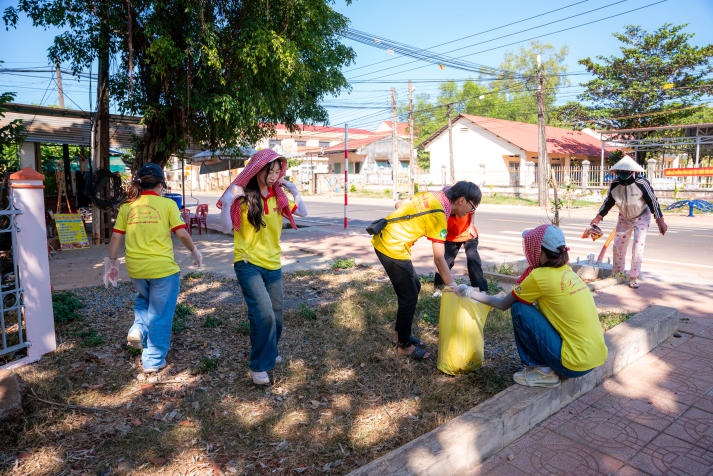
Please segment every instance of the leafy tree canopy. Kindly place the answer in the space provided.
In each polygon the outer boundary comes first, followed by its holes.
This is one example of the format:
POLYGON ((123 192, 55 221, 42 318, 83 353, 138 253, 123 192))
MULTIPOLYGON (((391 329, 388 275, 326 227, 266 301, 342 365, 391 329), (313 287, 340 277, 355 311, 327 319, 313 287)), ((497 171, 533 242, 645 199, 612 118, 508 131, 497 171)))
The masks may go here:
POLYGON ((713 44, 700 47, 691 46, 688 41, 695 35, 682 32, 686 25, 674 26, 670 24, 665 24, 650 34, 637 25, 626 26, 624 32, 613 34, 623 44, 620 48, 621 56, 597 57, 599 64, 586 57, 579 61, 595 78, 584 85, 585 90, 579 98, 592 104, 591 116, 611 117, 611 127, 624 129, 651 127, 683 123, 687 117, 697 114, 699 100, 713 92, 712 64, 713 44))
POLYGON ((37 27, 55 26, 67 30, 56 37, 47 54, 51 61, 69 62, 74 72, 86 70, 100 53, 108 51, 113 64, 109 92, 121 112, 144 117, 147 132, 137 145, 137 166, 149 161, 164 164, 171 154, 182 152, 190 141, 213 148, 253 144, 274 132, 274 125, 281 123, 294 130, 297 124, 325 123, 329 117, 320 102, 323 97, 336 94, 349 86, 340 69, 353 61, 354 51, 339 42, 339 34, 347 27, 348 19, 331 8, 332 0, 273 0, 269 2, 210 0, 130 0, 102 0, 88 3, 82 0, 20 0, 16 7, 8 7, 3 14, 6 25, 15 26, 20 14, 26 14, 37 27))
MULTIPOLYGON (((12 172, 17 171, 19 164, 18 154, 16 152, 17 146, 22 139, 22 133, 24 128, 21 120, 14 120, 0 128, 0 176, 4 176, 12 172)), ((4 117, 5 110, 4 106, 15 98, 15 93, 6 92, 0 94, 0 117, 4 117)))

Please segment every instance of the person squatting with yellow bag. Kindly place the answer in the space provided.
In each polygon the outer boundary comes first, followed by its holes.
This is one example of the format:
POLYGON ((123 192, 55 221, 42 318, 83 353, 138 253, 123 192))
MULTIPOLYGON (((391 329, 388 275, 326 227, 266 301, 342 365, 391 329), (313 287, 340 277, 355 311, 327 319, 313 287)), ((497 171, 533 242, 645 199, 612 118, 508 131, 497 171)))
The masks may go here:
POLYGON ((542 225, 523 233, 523 249, 529 266, 518 279, 511 293, 492 296, 464 284, 459 285, 457 289, 458 294, 503 310, 510 308, 518 353, 526 368, 514 374, 513 378, 516 383, 527 386, 557 387, 563 378, 576 378, 584 375, 605 362, 608 353, 593 297, 587 285, 568 265, 569 260, 568 251, 562 231, 553 225, 542 225))

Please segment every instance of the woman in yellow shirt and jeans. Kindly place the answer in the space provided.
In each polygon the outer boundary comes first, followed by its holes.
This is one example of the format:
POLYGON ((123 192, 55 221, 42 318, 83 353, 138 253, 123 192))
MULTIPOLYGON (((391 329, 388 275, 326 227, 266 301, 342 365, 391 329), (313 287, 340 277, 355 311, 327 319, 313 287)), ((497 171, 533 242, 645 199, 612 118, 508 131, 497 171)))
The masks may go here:
POLYGON ((511 293, 506 295, 491 296, 466 285, 459 285, 458 294, 500 309, 511 309, 516 344, 520 357, 526 368, 514 374, 513 378, 516 383, 527 386, 557 387, 562 378, 575 378, 586 374, 606 361, 607 349, 593 298, 587 285, 568 265, 569 258, 564 236, 560 229, 552 225, 542 225, 523 233, 523 246, 529 267, 519 278, 511 293))
POLYGON ((272 149, 263 149, 251 157, 247 165, 222 196, 218 204, 221 209, 221 220, 224 230, 233 229, 234 241, 234 270, 248 309, 251 349, 249 359, 250 374, 255 385, 268 385, 270 381, 268 373, 281 359, 277 349, 283 327, 283 288, 280 240, 284 217, 296 228, 292 215, 307 216, 307 210, 295 184, 283 179, 287 168, 287 160, 272 149), (289 201, 282 187, 293 195, 293 201, 289 201))
POLYGON ((127 271, 136 290, 134 309, 134 322, 127 336, 127 346, 142 350, 143 373, 157 372, 166 366, 166 358, 170 345, 173 318, 180 286, 180 269, 174 258, 171 233, 175 234, 192 255, 197 266, 202 266, 202 256, 190 237, 175 201, 159 196, 165 187, 165 177, 162 169, 157 163, 146 163, 139 171, 133 183, 135 196, 121 205, 114 226, 110 244, 104 280, 116 284, 118 277, 117 259, 121 243, 125 236, 127 271))

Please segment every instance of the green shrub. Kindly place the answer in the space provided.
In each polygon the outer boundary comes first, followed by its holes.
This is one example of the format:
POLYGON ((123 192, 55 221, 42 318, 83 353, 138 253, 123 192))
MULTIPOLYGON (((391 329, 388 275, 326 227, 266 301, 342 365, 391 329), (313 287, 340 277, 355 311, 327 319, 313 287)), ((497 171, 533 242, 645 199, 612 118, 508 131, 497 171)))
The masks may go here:
POLYGON ((298 315, 304 319, 309 320, 316 320, 317 316, 316 312, 310 308, 304 303, 300 303, 300 308, 298 311, 298 315))
POLYGON ((215 358, 211 358, 203 357, 200 363, 193 368, 193 374, 199 374, 211 372, 217 369, 219 364, 219 359, 215 358))
POLYGON ((84 347, 97 347, 102 345, 106 342, 106 338, 98 333, 95 329, 91 329, 81 331, 77 335, 81 340, 80 345, 84 347))
POLYGON ((67 292, 56 292, 52 294, 52 301, 54 317, 55 322, 68 322, 82 319, 82 316, 76 313, 75 311, 84 307, 84 304, 71 293, 67 292))
POLYGON ((330 264, 330 269, 334 270, 339 269, 348 269, 356 267, 355 258, 337 258, 330 264))
POLYGON ((245 336, 249 336, 250 334, 250 330, 249 321, 241 321, 236 327, 236 332, 240 334, 245 336))
POLYGON ((203 326, 207 328, 215 328, 219 327, 222 323, 222 320, 219 318, 211 316, 206 316, 203 326))
POLYGON ((183 303, 178 303, 175 308, 173 321, 172 326, 172 331, 176 333, 180 332, 185 329, 189 326, 188 317, 195 314, 195 309, 190 306, 183 303))

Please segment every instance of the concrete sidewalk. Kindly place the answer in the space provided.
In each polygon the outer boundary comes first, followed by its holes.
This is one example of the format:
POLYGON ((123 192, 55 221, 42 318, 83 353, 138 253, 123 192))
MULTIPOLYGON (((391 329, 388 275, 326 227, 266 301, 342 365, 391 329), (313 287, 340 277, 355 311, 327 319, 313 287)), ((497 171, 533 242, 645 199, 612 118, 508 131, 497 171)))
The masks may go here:
MULTIPOLYGON (((510 474, 668 474, 713 475, 713 287, 709 281, 689 282, 649 273, 637 291, 621 285, 606 287, 594 292, 599 309, 641 312, 625 324, 607 333, 610 355, 608 363, 583 378, 566 381, 556 389, 527 388, 515 385, 439 428, 357 470, 353 474, 510 474)), ((315 219, 302 219, 299 230, 286 229, 283 234, 283 269, 288 272, 304 269, 327 269, 335 258, 354 257, 359 264, 378 265, 369 238, 357 224, 348 229, 315 219)), ((107 245, 56 253, 50 260, 51 281, 55 291, 101 284, 107 245)), ((208 234, 192 234, 204 257, 204 270, 232 277, 232 236, 217 232, 217 215, 210 215, 208 234)), ((414 246, 414 263, 419 274, 434 272, 429 245, 414 246)), ((184 273, 194 270, 189 253, 176 241, 176 257, 184 273)))

